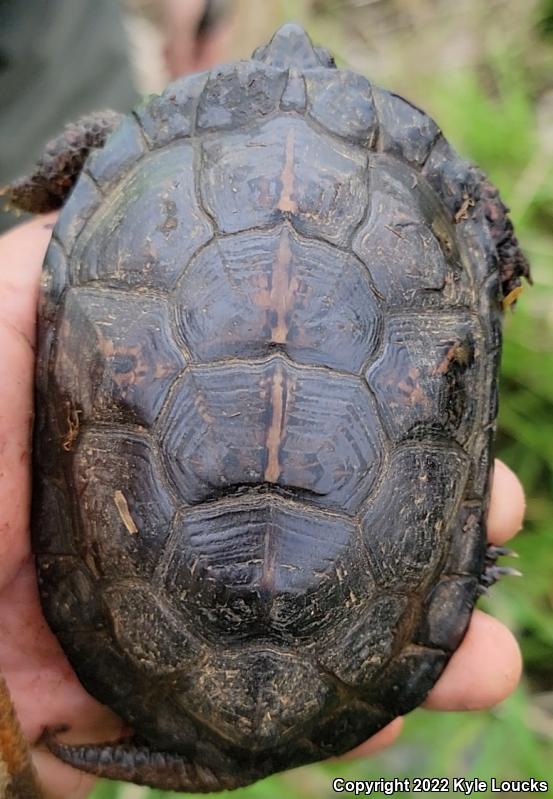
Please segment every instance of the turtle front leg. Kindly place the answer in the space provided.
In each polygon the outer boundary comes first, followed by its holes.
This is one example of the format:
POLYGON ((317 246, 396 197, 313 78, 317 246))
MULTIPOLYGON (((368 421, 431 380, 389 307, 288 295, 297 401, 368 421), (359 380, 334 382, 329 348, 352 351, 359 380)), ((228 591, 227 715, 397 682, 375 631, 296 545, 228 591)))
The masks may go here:
POLYGON ((489 588, 499 580, 502 576, 522 576, 522 573, 518 570, 510 567, 498 566, 497 561, 499 557, 518 557, 517 553, 505 547, 488 545, 485 560, 484 570, 480 579, 479 591, 480 595, 487 593, 489 588))
POLYGON ((0 192, 7 197, 7 208, 34 213, 42 213, 54 210, 62 206, 68 194, 76 181, 91 150, 103 147, 108 136, 117 126, 123 117, 117 112, 108 110, 83 116, 75 122, 67 125, 62 133, 47 144, 43 155, 32 173, 11 183, 0 192))
POLYGON ((146 746, 135 744, 132 739, 120 743, 116 742, 86 745, 69 745, 63 743, 47 732, 43 739, 49 750, 62 761, 76 768, 102 778, 124 781, 168 790, 201 793, 214 792, 233 789, 250 784, 264 775, 250 773, 236 769, 237 773, 218 773, 205 766, 199 765, 183 755, 153 750, 146 746))
POLYGON ((522 277, 532 284, 529 264, 521 249, 509 215, 509 210, 502 201, 496 188, 480 170, 476 170, 480 180, 480 198, 483 203, 485 217, 496 248, 503 296, 502 300, 503 308, 512 305, 522 290, 522 277))

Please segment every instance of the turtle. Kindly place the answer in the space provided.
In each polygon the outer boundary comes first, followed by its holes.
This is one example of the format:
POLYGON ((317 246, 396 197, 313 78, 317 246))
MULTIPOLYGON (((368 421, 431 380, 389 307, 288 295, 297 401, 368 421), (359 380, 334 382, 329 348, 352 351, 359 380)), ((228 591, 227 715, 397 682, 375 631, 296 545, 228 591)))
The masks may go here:
POLYGON ((71 746, 51 732, 47 745, 64 762, 99 776, 180 791, 205 792, 236 788, 279 771, 344 753, 421 703, 461 643, 476 599, 508 569, 496 563, 507 550, 485 546, 503 310, 514 301, 530 271, 498 191, 482 171, 456 154, 433 119, 408 101, 337 65, 299 26, 288 22, 248 59, 177 80, 124 116, 107 111, 80 119, 49 145, 34 173, 10 186, 11 205, 35 212, 62 207, 45 260, 39 313, 32 534, 43 611, 86 691, 116 711, 133 731, 124 740, 71 746))

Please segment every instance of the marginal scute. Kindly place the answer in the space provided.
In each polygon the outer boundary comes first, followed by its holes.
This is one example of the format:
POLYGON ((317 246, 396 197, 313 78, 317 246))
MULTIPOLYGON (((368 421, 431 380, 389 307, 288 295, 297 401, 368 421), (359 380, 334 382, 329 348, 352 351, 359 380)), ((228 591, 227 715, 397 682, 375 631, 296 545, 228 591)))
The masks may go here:
POLYGON ((61 245, 53 238, 50 242, 46 254, 41 277, 41 290, 39 298, 39 317, 43 320, 53 322, 57 314, 60 301, 68 282, 67 260, 61 245))
POLYGON ((383 350, 379 358, 366 372, 366 379, 376 398, 388 431, 395 440, 428 435, 452 436, 464 444, 473 431, 478 399, 476 386, 481 375, 480 331, 474 317, 460 313, 447 315, 434 313, 425 315, 420 313, 390 318, 386 326, 383 350))
POLYGON ((263 362, 228 364, 208 367, 192 366, 177 383, 160 422, 161 447, 175 488, 186 502, 194 504, 213 498, 229 487, 268 482, 292 491, 310 504, 354 513, 366 496, 379 471, 384 446, 378 421, 369 393, 358 379, 344 376, 330 382, 327 371, 294 367, 278 356, 263 362))
POLYGON ((136 694, 135 686, 137 673, 130 661, 120 650, 113 638, 112 632, 108 629, 83 629, 79 627, 68 627, 64 626, 54 629, 64 651, 68 656, 75 669, 80 682, 99 701, 109 706, 117 713, 124 713, 127 720, 133 709, 133 699, 136 694), (121 679, 120 675, 125 675, 125 679, 121 679))
MULTIPOLYGON (((189 715, 189 704, 190 670, 183 672, 168 672, 156 691, 151 692, 147 695, 135 694, 125 701, 125 712, 130 724, 139 725, 145 740, 156 740, 156 747, 165 752, 174 753, 173 757, 178 758, 178 752, 189 752, 193 745, 198 755, 198 762, 210 763, 215 767, 219 764, 224 764, 227 759, 220 749, 204 736, 200 722, 189 715), (206 744, 205 749, 213 759, 200 758, 199 746, 202 737, 206 744), (215 750, 219 751, 219 756, 214 758, 215 750)), ((205 657, 197 659, 196 667, 205 662, 205 657)), ((155 677, 150 674, 147 678, 150 685, 155 677)))
POLYGON ((173 380, 184 368, 186 361, 171 339, 167 310, 162 302, 150 298, 123 296, 119 293, 93 289, 72 289, 67 292, 59 326, 60 331, 56 351, 55 371, 57 386, 63 388, 59 395, 71 401, 88 422, 91 418, 127 423, 134 422, 148 426, 153 424, 173 380))
POLYGON ((409 163, 419 167, 424 164, 439 133, 439 129, 435 122, 426 114, 411 103, 396 95, 378 88, 374 86, 373 91, 374 101, 378 110, 378 116, 380 124, 378 146, 379 151, 402 158, 409 163))
POLYGON ((491 475, 493 460, 493 442, 491 434, 495 427, 488 425, 487 427, 476 434, 471 444, 471 467, 467 489, 467 495, 473 498, 478 498, 483 499, 488 494, 491 482, 491 475))
POLYGON ((346 247, 353 232, 363 217, 368 198, 367 154, 363 149, 324 137, 310 128, 302 118, 278 117, 254 128, 246 138, 242 132, 230 132, 223 138, 202 141, 203 159, 201 189, 203 201, 223 233, 234 233, 252 228, 276 224, 288 219, 302 235, 322 238, 338 246, 346 247))
POLYGON ((449 654, 438 649, 426 648, 414 645, 410 645, 394 658, 378 683, 375 687, 375 698, 395 716, 409 712, 421 704, 441 674, 449 658, 449 654))
POLYGON ((422 174, 428 181, 444 203, 449 212, 452 222, 461 210, 465 201, 474 202, 479 193, 476 175, 468 162, 458 156, 445 138, 439 137, 422 169, 422 174))
MULTIPOLYGON (((41 403, 46 404, 48 393, 48 387, 50 379, 50 362, 55 340, 55 331, 53 326, 46 318, 39 316, 37 327, 37 338, 41 343, 41 349, 42 357, 37 362, 35 368, 35 388, 37 396, 41 403)), ((35 426, 40 415, 40 409, 35 407, 35 426)), ((45 409, 43 409, 43 419, 45 415, 45 409)))
POLYGON ((34 554, 78 556, 78 548, 74 532, 72 513, 67 510, 69 502, 66 485, 48 475, 43 474, 40 480, 37 480, 32 505, 32 545, 34 554))
POLYGON ((466 576, 480 575, 483 571, 487 545, 486 526, 484 515, 484 509, 473 502, 462 505, 454 524, 447 562, 444 567, 444 573, 453 575, 466 576))
POLYGON ((80 497, 80 547, 95 564, 95 570, 100 576, 118 578, 139 576, 150 580, 170 530, 170 522, 174 510, 151 446, 146 438, 128 428, 113 428, 108 432, 100 428, 87 431, 79 439, 73 458, 72 481, 80 497))
POLYGON ((501 287, 500 278, 497 270, 494 274, 490 275, 481 288, 479 296, 481 315, 487 320, 489 327, 487 334, 487 343, 490 350, 493 351, 500 349, 502 342, 502 322, 501 287))
POLYGON ((145 154, 148 150, 143 134, 136 120, 132 117, 125 117, 123 121, 111 135, 109 139, 109 145, 93 151, 86 164, 86 171, 93 178, 95 182, 102 190, 106 190, 113 182, 121 178, 140 157, 145 154))
POLYGON ((70 267, 72 282, 84 284, 93 281, 102 281, 110 287, 121 288, 135 287, 168 289, 172 287, 197 249, 212 237, 212 227, 200 207, 196 194, 194 171, 194 150, 188 142, 181 142, 172 147, 151 153, 116 188, 87 229, 71 256, 70 267))
POLYGON ((402 593, 418 589, 435 575, 450 537, 449 529, 463 491, 467 473, 467 458, 456 450, 421 443, 401 447, 391 459, 378 491, 369 503, 362 517, 362 528, 372 576, 377 583, 387 590, 402 593))
POLYGON ((480 290, 480 302, 482 316, 488 320, 488 328, 486 332, 488 356, 485 366, 486 375, 485 380, 485 396, 490 396, 488 407, 481 424, 484 429, 489 426, 494 424, 498 411, 498 384, 497 377, 501 356, 502 334, 502 318, 503 310, 501 304, 501 287, 498 272, 489 277, 480 290))
POLYGON ((161 96, 151 96, 135 109, 134 113, 142 128, 143 132, 151 147, 162 147, 176 140, 190 137, 194 130, 195 110, 199 98, 206 84, 208 77, 208 73, 204 72, 180 78, 170 84, 161 96))
MULTIPOLYGON (((33 430, 33 464, 36 476, 39 472, 41 476, 49 475, 56 479, 60 479, 61 462, 52 456, 53 451, 59 453, 67 433, 67 408, 59 408, 60 401, 52 402, 55 392, 51 387, 55 384, 55 377, 52 372, 51 363, 51 356, 55 342, 55 329, 49 324, 40 340, 41 353, 43 357, 38 360, 35 378, 36 396, 36 403, 33 430)), ((35 483, 37 487, 39 481, 37 476, 35 483)), ((43 331, 40 325, 39 334, 43 331)))
POLYGON ((53 609, 48 621, 56 631, 86 631, 90 633, 103 626, 103 611, 101 597, 98 592, 95 582, 80 558, 63 554, 45 554, 37 556, 37 565, 38 583, 43 599, 53 609))
POLYGON ((213 242, 203 249, 187 270, 176 295, 179 330, 194 360, 213 361, 227 357, 267 357, 278 347, 296 362, 324 366, 356 374, 379 345, 382 323, 382 315, 376 298, 370 287, 365 267, 354 257, 323 242, 300 238, 285 226, 275 230, 248 232, 213 242))
POLYGON ((487 406, 485 417, 482 424, 484 428, 488 427, 493 427, 499 410, 499 387, 495 376, 498 374, 501 360, 501 350, 497 349, 491 353, 487 364, 486 387, 489 388, 489 403, 487 406))
POLYGON ((477 594, 478 581, 475 576, 467 577, 446 577, 439 581, 432 591, 427 604, 422 615, 419 627, 414 637, 415 642, 424 646, 430 646, 448 652, 452 652, 456 649, 465 633, 477 594))
POLYGON ((471 443, 471 469, 467 489, 468 495, 474 498, 484 498, 489 490, 493 460, 493 434, 495 429, 498 406, 498 385, 497 378, 501 354, 502 330, 501 288, 499 274, 496 270, 481 286, 479 297, 481 318, 486 319, 486 327, 484 331, 487 357, 485 364, 485 373, 480 390, 482 407, 478 416, 479 431, 471 443))
POLYGON ((374 145, 378 131, 378 118, 372 94, 371 83, 364 77, 352 72, 343 70, 330 71, 326 69, 306 71, 306 82, 309 100, 309 113, 318 122, 334 134, 369 148, 374 145))
POLYGON ((475 283, 480 286, 485 279, 495 278, 498 288, 497 298, 501 298, 501 290, 499 278, 499 271, 497 247, 491 233, 489 225, 485 220, 484 209, 479 202, 469 208, 470 213, 463 214, 456 223, 457 240, 467 255, 475 274, 475 283))
POLYGON ((231 129, 235 130, 241 126, 251 124, 257 115, 263 117, 277 110, 287 82, 287 71, 260 65, 253 61, 242 61, 237 63, 216 67, 210 75, 199 102, 197 116, 197 126, 199 131, 212 130, 231 129))
POLYGON ((310 738, 320 750, 320 757, 329 757, 338 754, 343 754, 364 742, 392 720, 394 716, 384 704, 379 702, 377 706, 371 706, 353 699, 346 704, 340 706, 319 722, 317 726, 311 733, 310 738))

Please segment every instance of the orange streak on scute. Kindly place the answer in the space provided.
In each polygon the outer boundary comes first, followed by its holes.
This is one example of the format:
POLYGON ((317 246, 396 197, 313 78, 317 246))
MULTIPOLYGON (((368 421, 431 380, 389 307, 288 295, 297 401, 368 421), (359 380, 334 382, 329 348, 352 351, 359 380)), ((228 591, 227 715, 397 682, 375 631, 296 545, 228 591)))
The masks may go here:
POLYGON ((291 198, 294 190, 294 161, 295 133, 294 129, 290 129, 287 135, 285 163, 281 177, 282 183, 282 190, 277 207, 282 212, 297 213, 297 202, 291 198))
POLYGON ((281 469, 279 458, 279 452, 281 440, 284 415, 284 377, 281 366, 277 366, 273 375, 271 390, 272 418, 267 434, 266 444, 268 455, 267 463, 264 477, 265 481, 275 483, 280 475, 281 469))
POLYGON ((277 315, 276 325, 271 328, 271 342, 282 344, 286 342, 288 333, 288 326, 286 318, 289 309, 293 302, 297 281, 289 277, 289 270, 292 257, 288 234, 286 228, 281 234, 278 252, 273 267, 273 271, 269 301, 269 308, 275 310, 277 315))

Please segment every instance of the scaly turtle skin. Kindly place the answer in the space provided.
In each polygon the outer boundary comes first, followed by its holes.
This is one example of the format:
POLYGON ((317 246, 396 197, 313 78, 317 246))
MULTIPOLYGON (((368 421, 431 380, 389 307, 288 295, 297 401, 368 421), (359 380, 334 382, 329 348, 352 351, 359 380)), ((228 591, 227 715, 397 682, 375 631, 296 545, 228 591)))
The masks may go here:
POLYGON ((60 189, 78 178, 56 226, 45 264, 38 363, 33 536, 44 611, 85 688, 131 724, 135 736, 118 744, 70 746, 51 738, 50 747, 65 761, 99 775, 180 790, 206 791, 237 787, 276 771, 345 752, 422 702, 462 639, 476 598, 503 571, 494 565, 498 550, 486 551, 485 525, 501 340, 501 305, 529 272, 498 194, 481 173, 455 155, 433 121, 406 101, 342 70, 297 27, 288 24, 249 60, 181 80, 122 120, 103 148, 106 114, 78 124, 53 144, 35 175, 12 188, 13 204, 59 205, 60 189), (80 130, 89 137, 75 158, 80 130))

